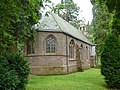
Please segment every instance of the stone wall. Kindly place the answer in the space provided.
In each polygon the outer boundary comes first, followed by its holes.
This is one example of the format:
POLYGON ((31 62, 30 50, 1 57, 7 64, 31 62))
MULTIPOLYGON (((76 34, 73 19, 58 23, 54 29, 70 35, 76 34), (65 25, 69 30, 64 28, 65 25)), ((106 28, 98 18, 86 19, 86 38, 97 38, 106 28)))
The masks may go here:
MULTIPOLYGON (((43 32, 37 32, 37 34, 35 42, 35 54, 42 55, 50 55, 46 53, 46 39, 49 35, 53 35, 56 39, 57 40, 57 44, 56 53, 53 55, 66 55, 66 36, 65 35, 61 33, 57 33, 43 32)), ((27 55, 27 49, 25 44, 25 49, 24 54, 27 55)))
MULTIPOLYGON (((36 53, 27 55, 27 49, 25 44, 25 50, 24 52, 26 57, 30 60, 31 74, 40 75, 45 75, 60 74, 64 74, 74 72, 81 70, 83 70, 91 67, 89 66, 92 65, 92 67, 94 62, 91 62, 90 54, 90 50, 91 46, 85 43, 83 43, 83 42, 73 38, 74 37, 68 36, 64 35, 66 34, 61 33, 57 33, 53 32, 54 33, 48 32, 38 32, 37 35, 35 43, 35 52, 36 53), (46 39, 49 35, 53 35, 56 39, 57 42, 56 53, 50 54, 51 53, 46 53, 46 39), (74 56, 74 58, 69 58, 69 44, 72 39, 75 43, 74 56), (79 48, 80 50, 82 44, 83 46, 83 58, 80 57, 80 61, 78 60, 77 51, 79 50, 75 50, 79 48), (88 48, 88 58, 86 58, 86 54, 85 50, 87 46, 88 48), (78 68, 79 64, 80 62, 81 64, 81 68, 78 68)), ((81 55, 81 50, 80 53, 81 55)))
POLYGON ((65 67, 53 67, 47 66, 49 67, 45 66, 47 67, 35 67, 31 66, 31 70, 32 70, 31 74, 34 75, 56 75, 67 74, 67 67, 63 66, 65 67))
POLYGON ((26 56, 29 58, 30 62, 31 70, 31 74, 40 75, 46 75, 59 74, 63 74, 67 73, 66 64, 66 56, 51 55, 38 55, 34 56, 26 56))
POLYGON ((30 60, 31 72, 33 74, 39 75, 54 74, 62 74, 67 72, 66 61, 66 37, 65 35, 61 33, 57 33, 43 32, 39 32, 38 31, 37 36, 35 43, 35 52, 36 53, 27 55, 27 49, 25 46, 25 51, 26 57, 30 60), (55 38, 57 42, 56 53, 46 53, 46 39, 49 35, 53 35, 55 38))
MULTIPOLYGON (((70 67, 70 73, 72 69, 74 72, 76 68, 76 71, 79 70, 77 67, 74 66, 77 66, 77 59, 76 56, 77 58, 76 49, 77 45, 80 49, 81 47, 81 43, 83 46, 83 50, 84 48, 83 53, 83 58, 81 60, 82 66, 81 70, 82 68, 83 70, 91 67, 90 66, 91 61, 89 60, 91 60, 90 55, 90 50, 91 46, 83 42, 73 38, 69 36, 67 36, 67 44, 68 56, 69 54, 69 44, 71 40, 74 40, 75 44, 74 58, 72 58, 72 59, 68 57, 68 62, 70 66, 69 69, 70 67), (85 50, 87 46, 88 48, 88 59, 86 59, 86 55, 85 50)), ((81 54, 81 51, 80 52, 81 54)))

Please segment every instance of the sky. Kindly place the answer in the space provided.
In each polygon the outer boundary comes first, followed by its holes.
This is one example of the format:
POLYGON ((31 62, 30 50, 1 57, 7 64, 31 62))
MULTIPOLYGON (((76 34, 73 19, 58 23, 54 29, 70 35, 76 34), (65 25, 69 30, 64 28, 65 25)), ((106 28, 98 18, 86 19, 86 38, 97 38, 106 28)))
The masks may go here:
MULTIPOLYGON (((84 17, 86 21, 85 23, 89 22, 87 21, 91 22, 92 20, 92 16, 93 18, 92 13, 92 3, 91 5, 90 0, 74 0, 72 1, 80 7, 80 11, 79 15, 80 13, 79 18, 82 19, 84 17)), ((61 0, 51 0, 55 5, 61 2, 61 0)))

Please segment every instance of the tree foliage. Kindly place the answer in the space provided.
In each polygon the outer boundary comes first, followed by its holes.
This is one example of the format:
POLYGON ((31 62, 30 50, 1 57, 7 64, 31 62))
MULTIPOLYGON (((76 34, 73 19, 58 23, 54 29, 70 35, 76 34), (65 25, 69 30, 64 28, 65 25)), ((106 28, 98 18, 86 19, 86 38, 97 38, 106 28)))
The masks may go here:
POLYGON ((103 2, 102 3, 106 5, 109 11, 109 12, 113 13, 113 17, 112 21, 111 26, 110 34, 106 40, 104 47, 104 49, 101 56, 101 61, 102 65, 101 70, 102 75, 106 76, 105 77, 105 80, 108 85, 113 88, 120 89, 120 23, 119 25, 120 21, 120 9, 119 4, 120 6, 120 1, 118 0, 113 0, 115 1, 109 0, 99 0, 103 2))
POLYGON ((96 46, 98 58, 100 57, 102 50, 104 46, 105 39, 108 33, 110 33, 110 22, 112 19, 112 14, 109 13, 105 4, 99 5, 99 2, 96 0, 91 0, 91 2, 93 5, 93 10, 92 8, 93 14, 93 19, 91 24, 91 28, 90 29, 92 33, 89 35, 93 36, 93 40, 96 44, 96 46))
POLYGON ((34 31, 32 27, 32 25, 33 25, 37 23, 41 16, 40 12, 39 14, 40 6, 42 6, 42 0, 1 0, 0 7, 0 19, 1 17, 0 22, 0 50, 6 49, 11 47, 12 46, 17 42, 19 41, 23 41, 28 37, 30 37, 34 35, 34 31))
POLYGON ((101 71, 102 75, 106 76, 105 77, 105 81, 109 86, 110 87, 120 89, 120 52, 119 54, 120 50, 120 38, 119 38, 113 34, 110 34, 107 38, 105 42, 104 50, 103 51, 101 55, 101 64, 102 62, 101 67, 101 71))
POLYGON ((30 70, 28 62, 23 56, 20 55, 22 54, 15 53, 17 54, 3 53, 0 55, 0 90, 25 90, 27 82, 28 82, 28 77, 30 70))
POLYGON ((28 80, 29 68, 28 62, 26 61, 24 57, 19 54, 12 54, 8 53, 11 51, 12 53, 14 52, 13 49, 18 50, 17 48, 16 48, 18 44, 22 42, 23 43, 26 39, 34 37, 35 31, 32 27, 35 24, 40 20, 41 16, 40 12, 39 11, 42 6, 43 1, 49 1, 47 0, 0 0, 0 90, 24 90, 28 80), (1 53, 5 51, 7 52, 5 53, 1 53))
POLYGON ((99 0, 100 3, 105 3, 109 11, 109 12, 114 14, 112 24, 112 32, 118 36, 120 35, 120 23, 119 25, 120 21, 120 9, 119 4, 120 6, 120 1, 118 0, 113 0, 115 1, 111 0, 99 0))
POLYGON ((56 13, 61 17, 70 23, 77 28, 81 27, 80 26, 79 24, 81 20, 78 19, 79 11, 80 7, 77 6, 73 1, 74 0, 61 0, 61 3, 56 5, 54 9, 55 13, 56 13))

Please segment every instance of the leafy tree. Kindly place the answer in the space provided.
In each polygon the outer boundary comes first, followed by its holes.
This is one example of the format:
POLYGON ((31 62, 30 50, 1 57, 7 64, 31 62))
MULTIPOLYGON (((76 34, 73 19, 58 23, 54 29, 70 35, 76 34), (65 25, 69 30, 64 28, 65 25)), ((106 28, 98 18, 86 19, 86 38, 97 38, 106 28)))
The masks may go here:
POLYGON ((74 0, 61 0, 61 3, 56 5, 54 8, 54 12, 56 13, 61 17, 70 23, 77 28, 81 27, 80 26, 79 24, 81 20, 78 19, 79 11, 80 8, 72 1, 74 0))
POLYGON ((93 4, 93 10, 92 8, 93 12, 93 19, 91 24, 90 31, 88 32, 92 32, 90 34, 92 39, 96 44, 96 46, 98 58, 100 58, 101 53, 104 46, 105 39, 108 33, 110 33, 110 24, 109 24, 112 19, 112 14, 109 13, 105 4, 99 5, 99 2, 96 0, 91 0, 92 6, 93 4))
POLYGON ((93 43, 94 41, 94 28, 93 30, 94 26, 93 28, 93 23, 89 23, 89 21, 86 25, 86 30, 88 33, 88 37, 91 41, 92 40, 93 43))
POLYGON ((34 29, 31 27, 38 22, 41 16, 40 12, 39 14, 40 7, 42 7, 42 5, 43 1, 47 1, 49 0, 1 0, 0 3, 0 90, 24 90, 28 80, 29 71, 29 65, 25 58, 18 53, 19 54, 13 54, 17 49, 18 44, 25 42, 23 41, 29 38, 34 37, 34 33, 35 33, 34 29), (1 52, 6 51, 6 54, 1 52), (13 53, 11 54, 8 52, 12 52, 13 53))
POLYGON ((104 78, 106 83, 110 86, 109 87, 120 89, 120 52, 119 54, 120 50, 120 38, 119 38, 112 33, 112 34, 109 35, 106 40, 105 43, 104 49, 101 55, 101 64, 102 62, 101 67, 101 74, 105 76, 105 78, 104 78))
MULTIPOLYGON (((43 1, 41 0, 1 0, 0 7, 0 19, 1 17, 0 22, 0 51, 14 47, 16 50, 16 44, 20 42, 20 41, 24 41, 25 39, 29 37, 33 37, 35 32, 32 27, 34 24, 38 23, 39 20, 41 16, 40 12, 39 14, 40 7, 42 7, 42 6, 43 1)), ((46 1, 48 0, 43 0, 46 1)))
POLYGON ((109 12, 114 14, 112 24, 112 32, 118 36, 120 35, 120 23, 119 25, 120 21, 120 9, 119 4, 120 6, 120 1, 118 0, 113 0, 115 1, 111 0, 99 0, 100 4, 101 2, 104 3, 105 3, 109 11, 109 12))
POLYGON ((119 4, 120 6, 120 1, 118 0, 113 1, 111 0, 99 0, 99 1, 101 4, 101 6, 103 2, 107 7, 109 11, 110 12, 114 14, 113 17, 111 25, 111 30, 110 30, 111 32, 107 39, 106 40, 104 47, 104 49, 101 56, 101 61, 102 65, 101 70, 102 75, 106 76, 105 77, 105 80, 108 85, 113 88, 120 89, 120 23, 119 25, 120 21, 120 9, 119 4), (102 3, 100 2, 103 1, 102 3))
POLYGON ((8 53, 2 53, 0 56, 0 90, 25 90, 26 86, 26 85, 28 82, 28 77, 30 70, 28 61, 20 54, 17 53, 11 54, 7 52, 8 53))

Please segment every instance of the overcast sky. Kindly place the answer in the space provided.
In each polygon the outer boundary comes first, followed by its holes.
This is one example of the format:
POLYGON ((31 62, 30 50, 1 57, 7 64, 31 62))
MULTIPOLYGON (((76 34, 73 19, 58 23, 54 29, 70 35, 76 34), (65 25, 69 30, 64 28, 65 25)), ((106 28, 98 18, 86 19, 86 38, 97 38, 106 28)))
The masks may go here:
MULTIPOLYGON (((86 24, 89 20, 91 23, 92 17, 92 6, 90 2, 90 0, 73 0, 73 2, 77 4, 80 8, 80 17, 79 15, 80 18, 84 17, 86 21, 86 24)), ((51 0, 55 5, 61 2, 61 0, 51 0)))

